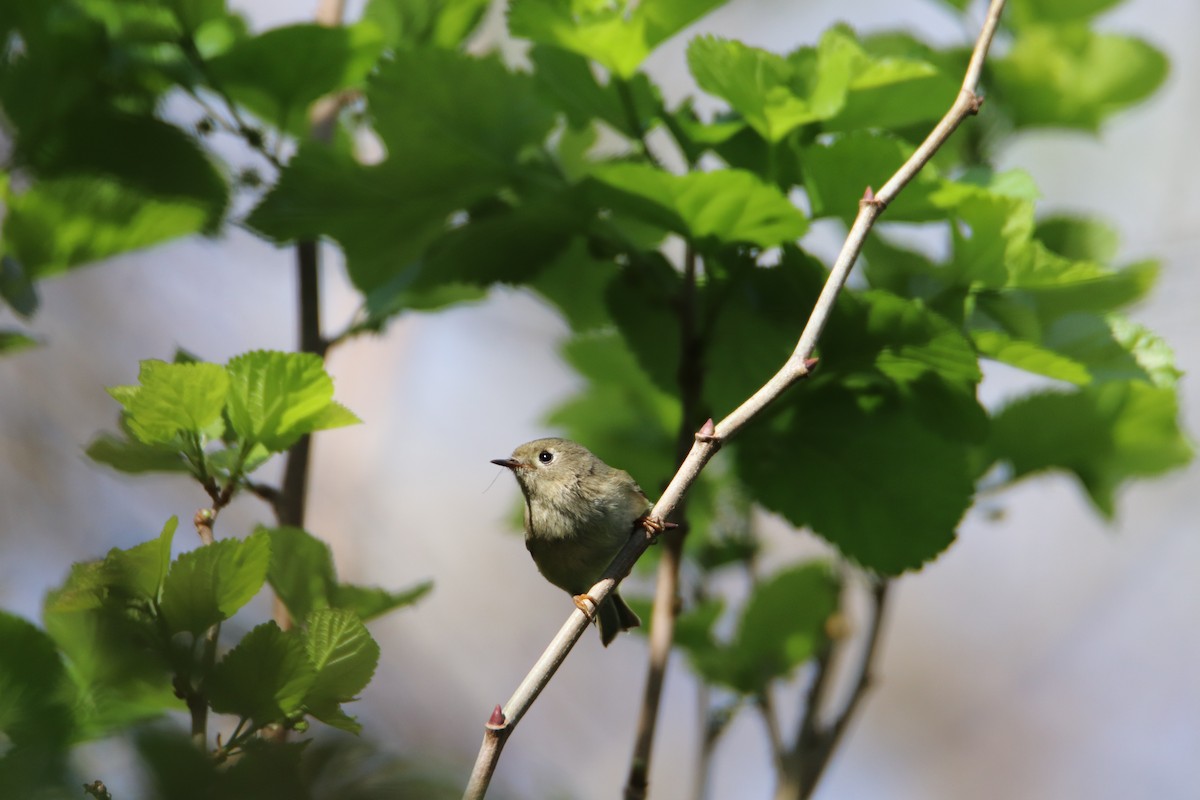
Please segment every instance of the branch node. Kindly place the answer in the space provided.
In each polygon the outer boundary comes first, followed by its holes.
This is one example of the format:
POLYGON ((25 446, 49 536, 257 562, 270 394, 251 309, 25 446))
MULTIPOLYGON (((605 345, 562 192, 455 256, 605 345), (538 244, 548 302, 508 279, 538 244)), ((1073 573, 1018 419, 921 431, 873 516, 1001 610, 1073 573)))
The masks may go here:
POLYGON ((488 721, 484 727, 489 730, 502 730, 507 724, 507 720, 500 705, 498 703, 492 712, 488 721))
POLYGON ((819 358, 806 358, 804 361, 804 375, 806 376, 812 372, 819 363, 819 358))
POLYGON ((720 438, 716 436, 716 428, 713 420, 709 418, 695 435, 695 440, 700 443, 715 444, 719 445, 721 442, 720 438))
POLYGON ((979 112, 984 102, 985 98, 980 95, 970 91, 964 90, 968 95, 968 109, 967 113, 971 115, 977 115, 979 112))
POLYGON ((213 543, 214 539, 212 526, 216 518, 216 512, 211 508, 201 508, 194 514, 193 523, 195 528, 203 544, 206 545, 213 543))
POLYGON ((872 206, 881 211, 886 208, 887 203, 876 196, 872 188, 868 185, 865 190, 863 195, 859 202, 860 208, 872 206))

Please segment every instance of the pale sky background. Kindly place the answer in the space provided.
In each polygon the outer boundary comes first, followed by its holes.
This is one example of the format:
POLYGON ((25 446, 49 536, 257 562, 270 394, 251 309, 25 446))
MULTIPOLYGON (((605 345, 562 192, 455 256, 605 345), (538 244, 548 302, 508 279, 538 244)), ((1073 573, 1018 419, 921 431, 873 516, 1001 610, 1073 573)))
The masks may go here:
MULTIPOLYGON (((1047 476, 982 504, 965 519, 957 545, 922 572, 897 582, 879 664, 879 678, 817 796, 909 800, 1193 797, 1200 782, 1200 530, 1199 467, 1126 491, 1113 526, 1100 521, 1070 478, 1047 476)), ((437 587, 423 604, 371 624, 384 652, 380 668, 362 703, 350 709, 386 749, 468 771, 491 706, 505 700, 572 608, 567 597, 543 581, 507 522, 518 489, 487 461, 548 430, 540 417, 579 385, 555 353, 567 330, 555 315, 522 292, 503 290, 478 305, 400 319, 381 337, 354 342, 330 358, 339 398, 367 423, 317 437, 308 528, 332 542, 343 579, 398 588, 432 577, 437 587)), ((40 286, 43 304, 33 326, 47 345, 0 363, 0 606, 36 618, 42 594, 64 576, 68 563, 150 538, 173 513, 186 522, 205 498, 181 478, 130 478, 90 465, 81 452, 95 433, 112 428, 117 409, 102 387, 134 382, 139 358, 169 358, 177 344, 218 363, 249 348, 294 348, 293 255, 233 229, 224 241, 190 241, 127 257, 40 286)), ((1195 143, 1200 98, 1200 4, 1175 0, 1131 0, 1100 23, 1104 29, 1137 32, 1168 53, 1173 65, 1167 85, 1151 102, 1119 117, 1097 137, 1068 133, 1026 135, 1003 155, 1001 166, 1031 171, 1044 194, 1043 209, 1099 214, 1121 228, 1123 262, 1154 255, 1165 263, 1159 286, 1134 316, 1170 341, 1184 371, 1200 372, 1199 276, 1200 208, 1195 143)), ((518 797, 616 798, 624 781, 644 672, 645 640, 624 636, 606 651, 590 631, 510 740, 495 779, 518 797)), ((682 56, 688 35, 709 30, 779 51, 810 42, 833 21, 846 20, 862 31, 902 26, 947 43, 969 37, 934 2, 921 0, 810 2, 743 0, 716 12, 657 52, 648 67, 675 98, 690 90, 682 56)), ((695 743, 695 683, 679 659, 669 672, 651 785, 655 800, 690 797, 695 743)), ((774 780, 759 718, 744 713, 718 749, 711 797, 769 798, 774 780)), ((310 18, 315 1, 247 0, 233 3, 259 28, 310 18)), ((343 324, 355 305, 331 248, 324 307, 327 330, 343 324)), ((221 515, 218 535, 239 535, 269 518, 265 506, 246 498, 221 515)), ((1200 431, 1200 403, 1189 376, 1181 390, 1187 429, 1200 431)), ((1014 391, 1010 376, 993 370, 982 391, 989 403, 1014 391)), ((248 628, 270 613, 262 597, 238 619, 248 628)), ((83 754, 111 769, 119 755, 103 746, 83 754)), ((803 548, 802 536, 787 535, 785 550, 803 548)), ((176 544, 193 546, 184 523, 176 544)))

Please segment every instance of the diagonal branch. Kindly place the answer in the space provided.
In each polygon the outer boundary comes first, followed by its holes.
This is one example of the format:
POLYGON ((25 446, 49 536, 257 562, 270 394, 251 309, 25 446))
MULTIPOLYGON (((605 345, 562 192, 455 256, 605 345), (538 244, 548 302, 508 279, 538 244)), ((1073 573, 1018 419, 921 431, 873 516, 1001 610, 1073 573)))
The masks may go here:
MULTIPOLYGON (((650 513, 664 520, 676 509, 688 489, 722 444, 795 383, 810 374, 816 363, 812 355, 836 300, 862 248, 865 238, 882 211, 928 162, 964 119, 978 112, 983 99, 976 93, 982 66, 997 27, 1005 0, 991 0, 982 30, 977 38, 960 92, 952 106, 922 144, 875 195, 868 186, 855 219, 792 355, 768 382, 714 427, 711 421, 701 428, 680 468, 650 513)), ((586 614, 575 609, 502 709, 498 706, 485 730, 484 740, 464 794, 464 800, 475 800, 484 796, 505 742, 589 624, 586 614)), ((586 592, 600 604, 629 572, 653 539, 638 530, 632 536, 605 573, 605 577, 586 592)))

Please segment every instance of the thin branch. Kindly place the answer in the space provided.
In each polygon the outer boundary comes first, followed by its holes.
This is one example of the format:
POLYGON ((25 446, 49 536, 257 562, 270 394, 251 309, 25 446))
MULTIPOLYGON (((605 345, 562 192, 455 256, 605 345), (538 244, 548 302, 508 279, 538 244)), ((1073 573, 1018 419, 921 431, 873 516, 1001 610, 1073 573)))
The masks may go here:
MULTIPOLYGON (((666 671, 672 647, 679 592, 679 577, 684 539, 688 530, 685 524, 667 534, 657 571, 655 596, 651 616, 647 673, 634 747, 624 792, 625 800, 640 800, 646 796, 654 737, 666 671)), ((683 462, 693 441, 692 426, 699 422, 703 388, 702 347, 696 324, 697 254, 689 246, 684 257, 683 279, 678 300, 681 344, 678 380, 681 402, 681 419, 677 442, 676 464, 683 462)), ((686 519, 686 506, 682 502, 675 515, 682 521, 686 519)))
POLYGON ((795 745, 785 760, 776 792, 776 800, 805 800, 811 796, 830 760, 867 693, 874 683, 874 671, 890 585, 887 580, 880 580, 872 589, 872 617, 851 695, 835 720, 825 727, 820 722, 820 710, 824 706, 831 666, 832 649, 827 647, 819 658, 818 669, 808 696, 808 704, 795 745))
MULTIPOLYGON (((725 440, 735 435, 738 431, 793 384, 810 374, 815 362, 811 356, 839 294, 875 220, 900 190, 914 177, 965 118, 977 112, 982 101, 975 93, 982 64, 994 35, 1005 0, 992 0, 984 26, 976 43, 961 91, 951 108, 927 138, 876 195, 868 188, 860 204, 859 211, 794 351, 778 372, 758 391, 715 426, 707 422, 696 435, 687 457, 650 514, 664 520, 676 509, 689 487, 725 440)), ((590 621, 582 610, 575 609, 502 709, 503 727, 487 734, 464 794, 465 800, 483 798, 504 743, 563 661, 590 621)), ((653 538, 636 530, 597 584, 586 593, 599 604, 630 571, 653 538)))
MULTIPOLYGON (((299 340, 301 352, 315 353, 324 357, 326 345, 321 335, 319 250, 317 241, 300 241, 296 246, 299 317, 299 340)), ((311 435, 304 435, 288 452, 281 489, 274 505, 280 524, 303 527, 306 510, 307 488, 311 451, 311 435)), ((335 119, 341 107, 338 102, 320 102, 314 108, 310 122, 312 138, 328 143, 332 140, 335 119)), ((321 0, 315 19, 318 24, 333 27, 340 25, 344 14, 344 0, 321 0)), ((280 627, 286 630, 291 627, 291 616, 281 601, 276 597, 273 616, 280 627)))

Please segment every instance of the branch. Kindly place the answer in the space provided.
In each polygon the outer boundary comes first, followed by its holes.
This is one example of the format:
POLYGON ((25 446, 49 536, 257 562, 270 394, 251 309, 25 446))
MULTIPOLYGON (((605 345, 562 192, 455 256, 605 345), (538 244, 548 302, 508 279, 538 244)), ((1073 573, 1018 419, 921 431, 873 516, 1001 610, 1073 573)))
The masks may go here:
MULTIPOLYGON (((301 241, 296 244, 296 260, 298 288, 300 351, 324 356, 326 345, 321 335, 320 310, 319 258, 318 243, 314 241, 301 241)), ((306 510, 307 488, 311 449, 311 435, 304 435, 288 452, 282 485, 274 505, 280 524, 303 527, 306 510)), ((328 143, 332 140, 334 123, 341 104, 327 97, 314 106, 310 122, 312 139, 328 143)), ((344 0, 321 0, 316 15, 316 23, 330 27, 340 25, 344 12, 344 0)), ((280 627, 286 630, 291 627, 290 615, 277 597, 274 606, 274 616, 280 627)))
MULTIPOLYGON (((650 514, 664 520, 676 509, 690 486, 724 441, 736 433, 793 384, 810 374, 817 361, 811 357, 835 302, 861 250, 868 232, 884 209, 932 157, 965 118, 977 113, 983 100, 975 92, 986 53, 994 36, 1005 0, 992 0, 981 33, 977 39, 958 98, 932 132, 876 195, 868 186, 860 205, 859 211, 794 351, 778 372, 747 400, 715 426, 709 420, 695 436, 688 455, 650 514)), ((589 624, 583 611, 575 609, 494 720, 499 719, 497 729, 489 727, 464 795, 464 800, 483 798, 505 742, 589 624)), ((586 593, 600 604, 629 572, 654 537, 636 530, 597 584, 586 593)))
MULTIPOLYGON (((665 674, 672 646, 677 612, 679 577, 684 541, 688 528, 685 524, 668 534, 658 567, 649 633, 649 651, 647 673, 634 748, 624 791, 626 800, 640 800, 646 796, 653 743, 665 674)), ((678 302, 681 347, 678 379, 681 401, 681 419, 677 442, 676 464, 683 462, 693 441, 692 426, 702 417, 699 409, 703 392, 702 343, 696 325, 697 255, 689 246, 684 257, 683 281, 678 302)), ((686 510, 682 502, 676 512, 680 522, 686 522, 686 510)))

